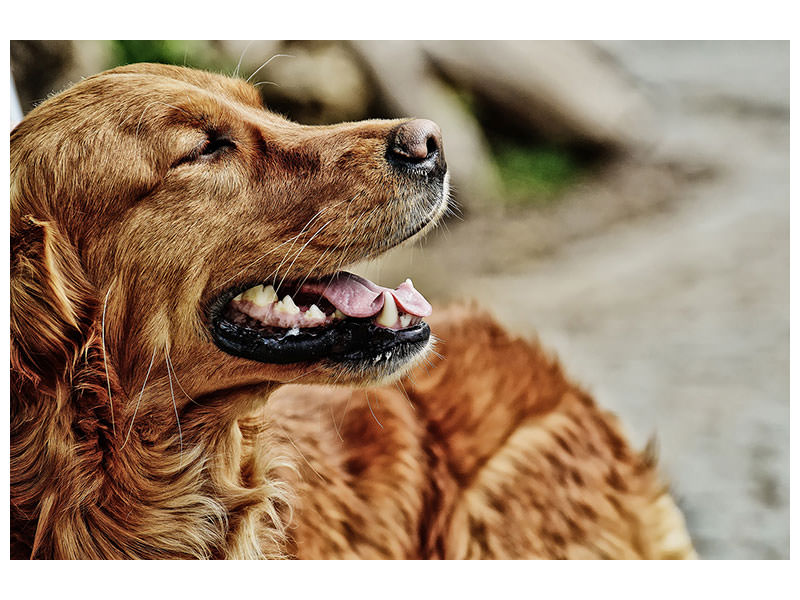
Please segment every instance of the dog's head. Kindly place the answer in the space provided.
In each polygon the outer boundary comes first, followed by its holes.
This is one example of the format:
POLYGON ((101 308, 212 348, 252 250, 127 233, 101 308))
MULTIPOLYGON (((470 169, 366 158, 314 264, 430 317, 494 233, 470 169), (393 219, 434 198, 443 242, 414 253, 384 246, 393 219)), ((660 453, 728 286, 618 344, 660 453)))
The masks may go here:
POLYGON ((134 391, 147 371, 173 370, 190 396, 270 381, 369 383, 400 373, 428 351, 430 332, 423 320, 431 308, 408 280, 392 290, 341 271, 347 264, 375 256, 424 231, 442 215, 447 205, 448 179, 439 127, 425 120, 378 120, 317 127, 298 125, 263 109, 257 90, 240 80, 183 68, 158 65, 135 65, 115 69, 85 80, 34 109, 11 135, 12 241, 12 342, 19 363, 32 372, 57 365, 65 337, 78 345, 83 321, 99 321, 103 346, 124 387, 134 391))

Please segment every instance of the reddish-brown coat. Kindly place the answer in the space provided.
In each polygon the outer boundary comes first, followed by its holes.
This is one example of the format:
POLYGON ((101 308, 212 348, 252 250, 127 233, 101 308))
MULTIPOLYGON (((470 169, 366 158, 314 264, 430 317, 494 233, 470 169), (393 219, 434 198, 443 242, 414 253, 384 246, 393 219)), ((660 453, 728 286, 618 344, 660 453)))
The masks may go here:
POLYGON ((394 175, 384 161, 385 140, 399 121, 372 121, 317 128, 299 126, 261 109, 257 92, 242 81, 175 67, 139 64, 92 77, 39 105, 11 134, 11 556, 54 558, 465 557, 688 557, 693 552, 680 515, 656 475, 651 460, 631 450, 613 419, 564 377, 558 364, 533 344, 515 338, 474 307, 456 307, 431 321, 443 358, 418 368, 399 384, 368 391, 281 383, 369 383, 330 365, 265 365, 223 354, 210 341, 205 320, 208 305, 226 287, 265 279, 275 268, 291 278, 332 269, 383 251, 419 213, 407 182, 394 175), (182 161, 211 129, 236 139, 236 152, 223 162, 182 161), (308 245, 287 265, 281 243, 295 236, 308 245), (325 231, 308 224, 325 213, 325 231))

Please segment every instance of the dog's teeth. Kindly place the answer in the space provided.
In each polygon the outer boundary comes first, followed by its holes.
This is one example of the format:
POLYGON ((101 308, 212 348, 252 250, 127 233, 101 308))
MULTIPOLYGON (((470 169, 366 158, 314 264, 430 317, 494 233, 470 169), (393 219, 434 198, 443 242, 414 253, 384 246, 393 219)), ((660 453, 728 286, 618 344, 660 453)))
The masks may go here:
POLYGON ((241 302, 243 299, 243 293, 239 293, 238 295, 233 298, 233 301, 241 302))
POLYGON ((258 285, 251 288, 247 290, 242 294, 242 300, 247 301, 254 302, 255 298, 260 295, 262 290, 262 286, 258 285))
POLYGON ((398 321, 398 311, 393 296, 387 291, 383 291, 384 299, 384 304, 382 309, 376 320, 377 323, 385 327, 391 327, 398 321))
POLYGON ((412 280, 409 278, 408 277, 405 281, 405 283, 409 284, 412 288, 414 287, 413 284, 412 280))
POLYGON ((305 318, 308 320, 318 320, 325 319, 325 314, 318 308, 316 304, 312 304, 309 309, 305 313, 305 318))
POLYGON ((338 309, 337 308, 333 314, 333 318, 336 319, 345 319, 346 317, 347 316, 338 309))
POLYGON ((401 328, 407 328, 410 323, 411 319, 411 315, 405 314, 399 317, 401 328))
POLYGON ((273 286, 269 285, 270 286, 257 285, 247 290, 235 298, 233 300, 244 301, 248 301, 260 307, 264 307, 278 300, 278 298, 273 286))
POLYGON ((292 315, 297 314, 301 311, 296 305, 293 300, 289 295, 286 295, 282 301, 276 303, 274 310, 278 312, 281 312, 292 315))
POLYGON ((264 291, 263 290, 264 295, 268 298, 270 303, 278 300, 277 294, 272 284, 267 286, 262 286, 264 291))
POLYGON ((250 300, 252 302, 257 306, 264 307, 269 305, 277 300, 277 296, 272 286, 265 287, 263 286, 259 286, 251 289, 257 290, 250 300))

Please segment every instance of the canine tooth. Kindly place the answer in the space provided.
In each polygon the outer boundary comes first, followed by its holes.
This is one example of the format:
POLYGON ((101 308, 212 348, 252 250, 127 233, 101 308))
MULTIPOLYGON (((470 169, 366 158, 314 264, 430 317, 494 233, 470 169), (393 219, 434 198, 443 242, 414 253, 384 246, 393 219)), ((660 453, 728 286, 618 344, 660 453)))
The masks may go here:
POLYGON ((389 292, 385 291, 383 292, 384 298, 384 304, 382 309, 376 320, 377 323, 386 327, 391 327, 397 322, 398 316, 398 311, 393 297, 389 292))
POLYGON ((268 298, 270 303, 278 300, 277 294, 272 284, 267 286, 262 286, 264 291, 264 295, 268 298))
POLYGON ((248 289, 242 295, 242 300, 247 301, 254 302, 256 297, 261 294, 262 286, 258 285, 248 289))
POLYGON ((324 319, 325 315, 319 308, 316 304, 312 304, 305 314, 305 318, 308 320, 317 320, 324 319))
POLYGON ((400 324, 402 328, 408 327, 410 323, 411 319, 411 315, 405 314, 399 317, 400 324))
POLYGON ((267 286, 258 285, 247 290, 234 299, 240 300, 249 301, 261 307, 269 305, 269 304, 278 300, 278 298, 272 285, 267 286))
POLYGON ((286 295, 283 300, 277 303, 274 310, 281 312, 292 315, 297 314, 301 311, 295 304, 292 298, 288 295, 286 295))
POLYGON ((256 288, 252 288, 258 290, 251 299, 251 302, 260 307, 268 306, 268 305, 277 300, 277 296, 272 286, 259 286, 256 288))
POLYGON ((233 298, 233 301, 237 301, 238 302, 242 301, 243 297, 243 293, 239 293, 238 295, 233 298))
POLYGON ((405 283, 408 283, 412 288, 414 287, 413 284, 412 280, 409 278, 408 277, 405 281, 405 283))

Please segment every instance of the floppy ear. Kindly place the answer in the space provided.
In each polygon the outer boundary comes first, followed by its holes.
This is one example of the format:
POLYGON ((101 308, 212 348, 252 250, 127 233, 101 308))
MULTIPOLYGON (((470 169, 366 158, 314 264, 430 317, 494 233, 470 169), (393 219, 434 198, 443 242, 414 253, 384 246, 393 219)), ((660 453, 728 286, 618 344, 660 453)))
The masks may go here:
POLYGON ((54 223, 25 216, 20 227, 12 231, 10 292, 11 308, 11 356, 12 378, 22 385, 30 383, 37 387, 50 388, 59 379, 70 379, 78 360, 90 341, 92 326, 97 314, 97 300, 82 268, 75 249, 59 231, 54 223))
POLYGON ((114 422, 111 390, 119 396, 118 379, 104 362, 99 330, 100 305, 73 246, 53 222, 27 217, 12 219, 11 252, 11 423, 10 468, 12 547, 15 556, 44 557, 53 556, 58 539, 65 543, 76 538, 71 509, 80 510, 78 501, 98 480, 105 449, 110 448, 114 422), (70 471, 70 477, 60 481, 57 475, 70 471))

